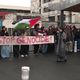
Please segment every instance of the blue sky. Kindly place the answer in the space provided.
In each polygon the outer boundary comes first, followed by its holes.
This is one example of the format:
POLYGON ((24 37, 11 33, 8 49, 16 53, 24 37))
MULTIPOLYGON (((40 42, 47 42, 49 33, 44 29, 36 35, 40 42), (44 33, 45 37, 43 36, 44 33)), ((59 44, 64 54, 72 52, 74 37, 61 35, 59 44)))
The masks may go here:
POLYGON ((0 5, 7 5, 12 6, 10 5, 14 6, 18 6, 25 7, 30 7, 31 5, 31 0, 0 0, 0 5))

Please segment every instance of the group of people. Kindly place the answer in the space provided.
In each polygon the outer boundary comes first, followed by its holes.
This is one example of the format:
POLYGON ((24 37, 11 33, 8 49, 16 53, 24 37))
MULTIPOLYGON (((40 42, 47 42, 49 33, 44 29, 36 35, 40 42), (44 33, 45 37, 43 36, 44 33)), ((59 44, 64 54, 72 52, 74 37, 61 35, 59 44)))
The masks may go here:
POLYGON ((55 28, 52 26, 50 26, 50 31, 49 29, 50 33, 49 31, 50 35, 54 35, 55 39, 55 43, 52 45, 54 45, 54 49, 56 53, 57 57, 57 62, 64 62, 62 61, 67 62, 67 56, 66 52, 72 53, 80 51, 80 29, 79 28, 75 28, 77 27, 73 25, 66 25, 62 28, 59 27, 55 28))
MULTIPOLYGON (((39 32, 44 35, 46 35, 44 31, 43 30, 43 26, 40 30, 39 28, 39 24, 36 24, 34 27, 34 29, 28 30, 30 29, 24 30, 25 29, 19 30, 14 29, 13 34, 12 32, 12 36, 38 36, 39 34, 39 32)), ((24 57, 30 56, 29 55, 29 45, 13 45, 13 56, 14 58, 18 58, 19 56, 24 57)), ((10 45, 1 45, 0 48, 1 52, 0 50, 1 55, 0 53, 1 58, 5 59, 10 57, 10 52, 11 52, 10 48, 11 50, 10 45)), ((4 26, 3 26, 1 31, 0 32, 0 36, 9 36, 9 34, 6 27, 4 26)), ((34 52, 33 50, 34 55, 38 55, 39 46, 40 45, 36 44, 32 46, 34 46, 34 52)), ((43 45, 43 47, 44 47, 44 46, 43 45)))
MULTIPOLYGON (((56 53, 57 57, 57 62, 67 62, 67 56, 66 51, 69 52, 75 52, 75 41, 77 41, 77 51, 80 51, 80 37, 79 33, 80 35, 80 31, 79 27, 78 30, 75 26, 67 25, 62 28, 59 27, 55 28, 54 27, 53 25, 52 25, 47 28, 46 29, 43 25, 40 29, 39 26, 39 24, 36 24, 33 29, 27 30, 29 29, 25 30, 15 30, 13 31, 13 35, 11 36, 45 36, 49 35, 54 36, 54 43, 48 44, 37 44, 33 45, 34 47, 34 52, 33 50, 34 55, 38 55, 39 53, 43 54, 43 55, 51 52, 52 53, 56 53)), ((24 57, 30 56, 29 55, 29 45, 13 45, 13 54, 14 58, 18 58, 19 56, 24 57)), ((0 54, 2 58, 9 58, 10 56, 10 49, 9 45, 2 45, 0 50, 1 54, 0 54)), ((9 32, 8 34, 7 30, 5 26, 3 26, 1 31, 0 32, 0 36, 9 36, 9 32)))

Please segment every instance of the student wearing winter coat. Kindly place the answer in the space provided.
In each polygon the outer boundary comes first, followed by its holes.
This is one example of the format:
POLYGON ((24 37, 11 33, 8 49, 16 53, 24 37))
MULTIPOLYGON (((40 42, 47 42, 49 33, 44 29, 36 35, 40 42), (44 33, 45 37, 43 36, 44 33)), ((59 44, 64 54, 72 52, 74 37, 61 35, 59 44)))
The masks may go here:
POLYGON ((57 36, 57 41, 56 52, 57 58, 57 62, 62 62, 62 61, 66 62, 67 61, 66 50, 65 52, 65 47, 66 43, 65 45, 66 41, 66 34, 63 29, 59 28, 58 27, 57 36))

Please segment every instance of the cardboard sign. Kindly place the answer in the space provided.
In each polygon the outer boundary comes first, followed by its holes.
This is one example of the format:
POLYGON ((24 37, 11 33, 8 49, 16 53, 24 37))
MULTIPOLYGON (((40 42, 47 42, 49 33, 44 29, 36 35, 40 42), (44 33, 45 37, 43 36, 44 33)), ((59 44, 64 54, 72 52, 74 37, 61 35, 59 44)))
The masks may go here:
POLYGON ((0 45, 28 45, 41 44, 45 44, 54 43, 54 36, 13 36, 15 37, 11 36, 0 36, 0 45))

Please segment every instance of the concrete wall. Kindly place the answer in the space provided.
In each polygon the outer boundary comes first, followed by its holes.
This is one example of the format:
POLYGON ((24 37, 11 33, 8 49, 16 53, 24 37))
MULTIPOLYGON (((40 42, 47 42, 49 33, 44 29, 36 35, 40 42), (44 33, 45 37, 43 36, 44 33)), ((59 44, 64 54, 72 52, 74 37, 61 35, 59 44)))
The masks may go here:
POLYGON ((39 0, 31 0, 31 13, 39 13, 39 0))

